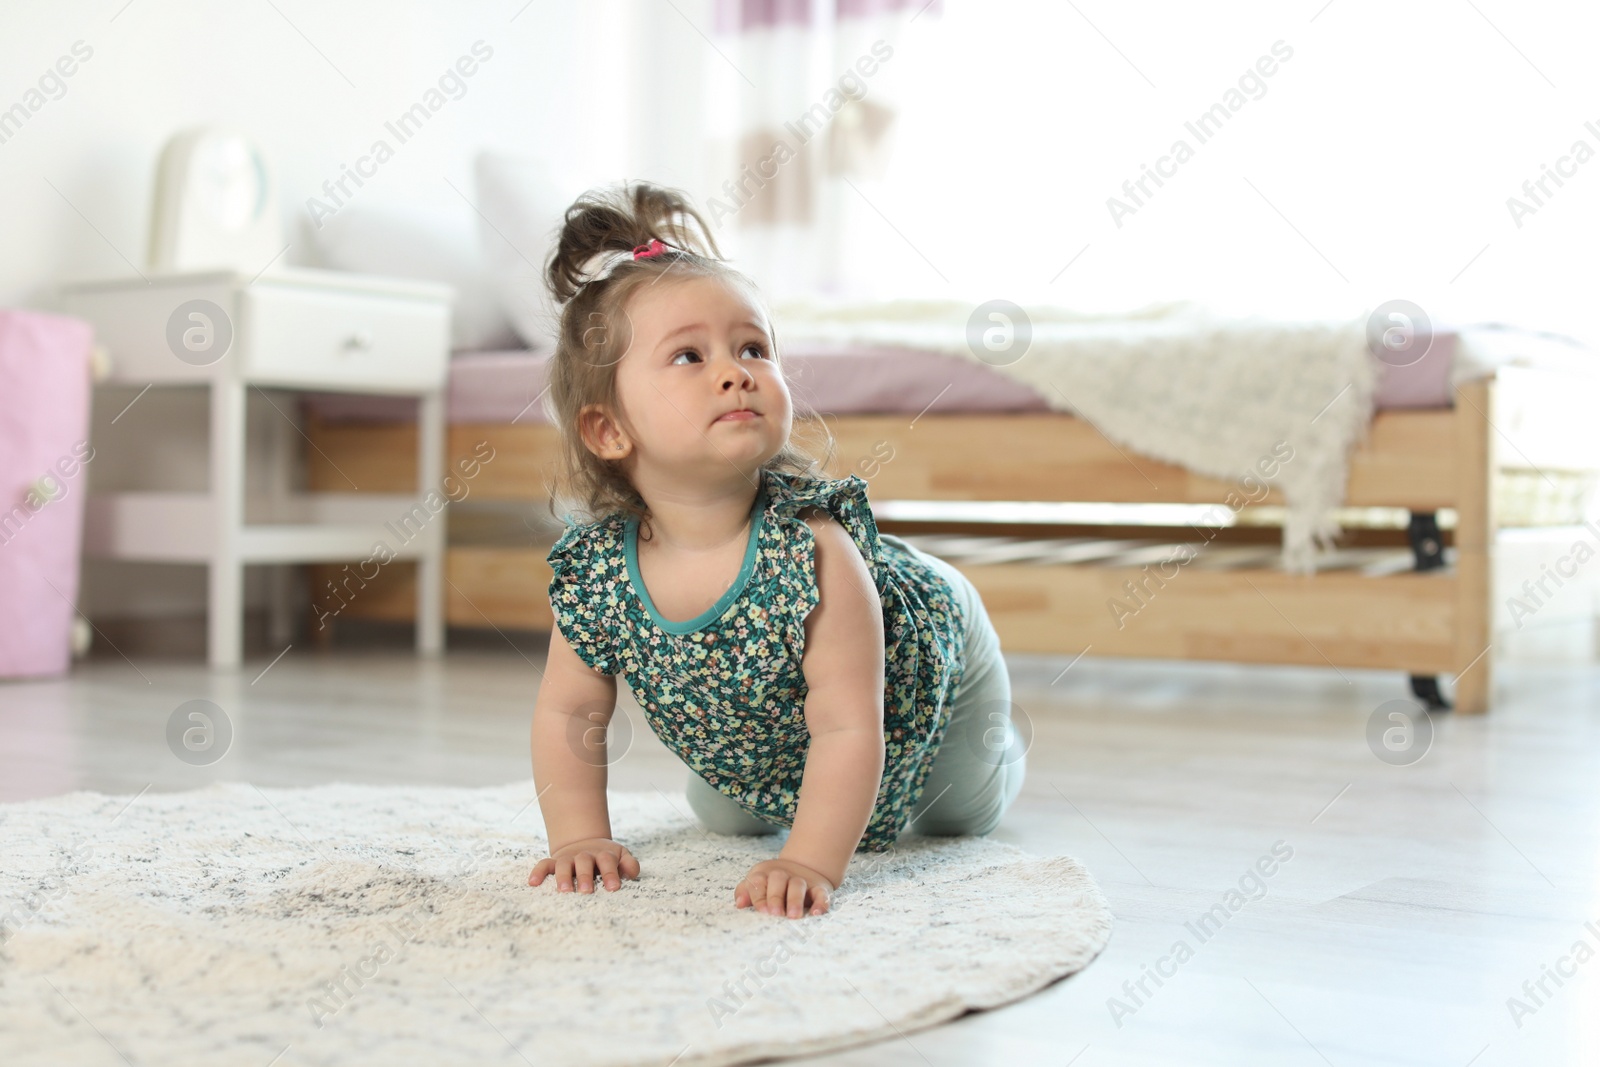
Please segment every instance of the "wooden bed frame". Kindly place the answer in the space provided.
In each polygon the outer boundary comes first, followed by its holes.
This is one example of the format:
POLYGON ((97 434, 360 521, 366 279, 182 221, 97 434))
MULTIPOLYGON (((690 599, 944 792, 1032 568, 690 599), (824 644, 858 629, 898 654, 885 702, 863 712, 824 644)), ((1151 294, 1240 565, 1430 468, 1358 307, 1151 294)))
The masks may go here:
MULTIPOLYGON (((1092 565, 958 564, 977 586, 1007 650, 1075 656, 1089 648, 1096 655, 1400 670, 1411 675, 1414 695, 1441 708, 1435 676, 1454 674, 1456 710, 1482 714, 1490 704, 1494 677, 1491 638, 1493 483, 1498 467, 1495 423, 1503 376, 1464 383, 1450 409, 1380 411, 1351 463, 1346 506, 1403 508, 1412 513, 1416 570, 1376 578, 1345 570, 1294 576, 1269 567, 1225 570, 1186 568, 1161 587, 1146 610, 1119 628, 1106 604, 1126 595, 1124 582, 1150 583, 1142 568, 1092 565), (1430 525, 1439 509, 1454 509, 1454 564, 1445 568, 1440 552, 1453 538, 1430 525)), ((1233 486, 1121 450, 1083 421, 1063 412, 999 414, 905 415, 826 416, 838 450, 829 475, 862 474, 875 505, 891 500, 1014 501, 1222 504, 1233 486)), ((550 630, 548 544, 503 547, 451 544, 444 593, 449 625, 550 630)), ((306 425, 308 490, 416 492, 414 423, 327 423, 310 413, 306 425)), ((542 503, 547 459, 556 453, 555 430, 547 424, 454 424, 448 430, 446 469, 487 440, 496 452, 471 483, 471 499, 542 503)), ((412 620, 416 594, 409 568, 397 564, 351 599, 339 618, 412 620)), ((349 580, 336 566, 312 569, 313 591, 349 580)), ((1259 503, 1282 503, 1275 491, 1259 503)))

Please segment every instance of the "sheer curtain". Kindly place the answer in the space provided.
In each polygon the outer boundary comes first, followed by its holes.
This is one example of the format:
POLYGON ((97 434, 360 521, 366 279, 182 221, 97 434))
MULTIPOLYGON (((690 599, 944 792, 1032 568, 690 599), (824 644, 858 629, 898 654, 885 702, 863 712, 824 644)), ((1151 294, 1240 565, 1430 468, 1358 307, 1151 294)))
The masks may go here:
POLYGON ((873 208, 865 189, 882 183, 893 148, 893 134, 903 106, 903 79, 894 77, 898 51, 909 26, 937 21, 942 0, 716 0, 712 41, 719 55, 707 58, 705 93, 710 182, 701 203, 718 239, 737 250, 741 265, 759 279, 770 298, 857 290, 845 269, 851 232, 873 208))
POLYGON ((1168 0, 1126 6, 1103 0, 943 0, 923 10, 915 0, 719 0, 699 56, 706 162, 700 196, 724 204, 717 231, 773 296, 826 293, 1051 303, 1087 311, 1120 311, 1167 300, 1193 300, 1229 314, 1349 318, 1398 298, 1419 303, 1436 322, 1504 321, 1600 340, 1591 294, 1600 286, 1600 264, 1587 237, 1600 230, 1600 157, 1547 187, 1536 214, 1513 217, 1506 204, 1583 142, 1600 149, 1600 115, 1582 102, 1600 97, 1600 78, 1583 49, 1600 29, 1600 9, 1570 7, 1559 17, 1509 5, 1382 5, 1354 0, 1199 5, 1168 0), (793 159, 758 169, 796 120, 818 105, 880 38, 893 52, 793 159), (1193 153, 1134 201, 1125 188, 1146 178, 1182 138, 1193 153), (1204 141, 1187 127, 1220 105, 1230 114, 1204 141), (1112 198, 1138 208, 1131 215, 1111 212, 1112 198))

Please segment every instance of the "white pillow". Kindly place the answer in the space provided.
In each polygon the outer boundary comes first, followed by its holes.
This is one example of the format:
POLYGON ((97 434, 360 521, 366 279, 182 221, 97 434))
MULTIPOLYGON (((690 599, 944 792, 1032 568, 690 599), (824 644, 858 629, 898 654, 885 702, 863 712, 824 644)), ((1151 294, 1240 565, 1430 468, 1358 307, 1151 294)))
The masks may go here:
POLYGON ((402 209, 349 205, 310 232, 323 264, 332 269, 446 283, 456 290, 452 318, 452 347, 458 350, 489 350, 519 347, 517 336, 502 307, 480 247, 471 212, 463 204, 460 212, 414 207, 402 209))
POLYGON ((586 189, 552 170, 542 159, 483 151, 476 157, 475 169, 480 241, 503 309, 523 341, 533 350, 553 350, 560 310, 548 293, 544 278, 545 264, 559 236, 566 210, 586 189))

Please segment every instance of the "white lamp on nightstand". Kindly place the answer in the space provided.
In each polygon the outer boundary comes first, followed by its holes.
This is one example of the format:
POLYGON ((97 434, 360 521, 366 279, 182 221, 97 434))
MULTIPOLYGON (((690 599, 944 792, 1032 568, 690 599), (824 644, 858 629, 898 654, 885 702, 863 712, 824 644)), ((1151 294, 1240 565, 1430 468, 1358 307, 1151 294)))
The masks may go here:
POLYGON ((261 150, 243 134, 220 127, 201 127, 179 133, 167 142, 158 165, 148 262, 153 271, 168 272, 192 269, 232 267, 255 274, 275 260, 285 247, 272 173, 261 150))

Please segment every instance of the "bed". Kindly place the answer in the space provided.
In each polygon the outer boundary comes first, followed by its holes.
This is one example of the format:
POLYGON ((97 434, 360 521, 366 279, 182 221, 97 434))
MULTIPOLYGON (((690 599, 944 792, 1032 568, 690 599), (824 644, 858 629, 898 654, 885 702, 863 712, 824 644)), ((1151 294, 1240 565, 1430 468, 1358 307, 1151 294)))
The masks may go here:
MULTIPOLYGON (((1413 697, 1428 706, 1481 714, 1490 707, 1494 686, 1494 535, 1514 488, 1536 484, 1545 513, 1516 521, 1573 521, 1592 492, 1600 459, 1574 453, 1564 439, 1539 429, 1582 416, 1594 386, 1565 366, 1481 355, 1513 334, 1440 332, 1425 366, 1384 369, 1369 434, 1351 458, 1339 550, 1323 558, 1315 575, 1287 573, 1275 558, 1275 489, 1224 523, 1196 522, 1193 507, 1223 502, 1231 485, 1121 449, 1080 418, 1050 409, 1036 393, 986 366, 935 352, 819 343, 785 348, 795 398, 817 412, 839 445, 829 475, 858 474, 867 481, 880 526, 954 563, 977 585, 1008 651, 1089 655, 1393 670, 1409 675, 1413 697), (1026 450, 1028 462, 995 465, 991 457, 1006 441, 1026 450), (930 403, 932 382, 949 384, 930 403)), ((451 368, 447 467, 493 447, 451 516, 444 596, 450 626, 549 631, 547 550, 561 528, 542 519, 546 471, 557 444, 541 404, 546 356, 521 351, 458 354, 451 368)), ((405 492, 415 484, 415 425, 406 400, 328 394, 303 398, 309 490, 405 492)), ((347 568, 312 568, 313 633, 325 640, 341 619, 410 620, 415 600, 412 574, 399 564, 355 588, 347 568)))

